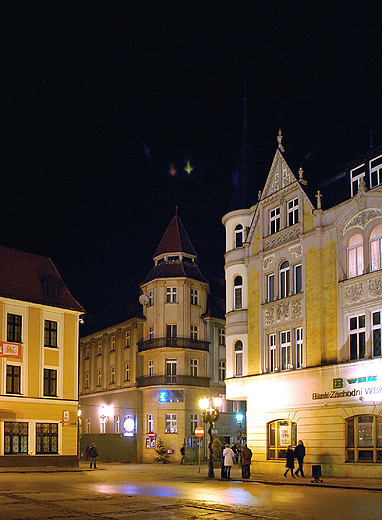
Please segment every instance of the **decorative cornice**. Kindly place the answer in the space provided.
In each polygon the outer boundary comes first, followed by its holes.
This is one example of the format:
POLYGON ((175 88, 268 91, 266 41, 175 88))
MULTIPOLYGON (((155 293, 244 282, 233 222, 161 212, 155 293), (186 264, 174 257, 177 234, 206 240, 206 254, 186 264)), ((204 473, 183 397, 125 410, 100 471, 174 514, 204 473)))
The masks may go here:
POLYGON ((270 240, 264 244, 264 251, 266 251, 270 249, 272 249, 284 243, 295 239, 299 237, 300 233, 300 229, 295 229, 295 230, 288 232, 282 233, 278 233, 278 236, 271 240, 270 240))
POLYGON ((378 208, 370 208, 368 209, 364 209, 359 212, 350 219, 343 229, 343 235, 345 235, 350 229, 355 228, 359 228, 363 230, 369 223, 371 221, 377 218, 382 218, 382 210, 378 208))

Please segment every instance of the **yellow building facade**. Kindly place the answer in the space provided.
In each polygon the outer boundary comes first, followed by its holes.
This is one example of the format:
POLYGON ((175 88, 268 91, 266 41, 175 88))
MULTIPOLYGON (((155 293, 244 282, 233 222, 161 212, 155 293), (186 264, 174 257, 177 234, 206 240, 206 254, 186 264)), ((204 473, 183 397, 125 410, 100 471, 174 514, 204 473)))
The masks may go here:
POLYGON ((77 447, 78 413, 78 350, 79 316, 85 311, 71 295, 50 259, 6 248, 0 246, 0 264, 2 272, 0 282, 0 385, 1 389, 0 404, 0 466, 39 466, 52 465, 65 466, 78 464, 77 447))
POLYGON ((309 472, 312 465, 321 464, 324 476, 382 477, 382 360, 381 356, 382 290, 382 175, 382 148, 373 148, 364 155, 344 166, 340 174, 312 192, 302 170, 293 173, 287 162, 280 134, 278 146, 267 179, 255 203, 242 209, 239 204, 222 218, 226 231, 226 250, 225 261, 227 296, 226 332, 227 350, 226 399, 247 400, 247 438, 254 455, 252 460, 258 472, 284 473, 286 447, 303 440, 307 452, 305 463, 309 472))

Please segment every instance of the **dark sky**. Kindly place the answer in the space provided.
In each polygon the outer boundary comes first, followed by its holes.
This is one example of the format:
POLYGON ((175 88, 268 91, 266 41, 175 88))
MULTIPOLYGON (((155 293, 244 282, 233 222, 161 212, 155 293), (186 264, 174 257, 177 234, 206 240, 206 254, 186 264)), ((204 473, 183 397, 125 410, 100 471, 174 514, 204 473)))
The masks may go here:
POLYGON ((227 212, 239 152, 243 119, 243 82, 247 82, 249 127, 256 175, 264 183, 276 148, 278 128, 282 128, 285 148, 305 170, 305 177, 313 182, 336 173, 339 166, 368 149, 372 122, 374 144, 381 144, 381 39, 377 25, 380 13, 365 9, 367 4, 349 2, 345 11, 340 3, 238 1, 172 2, 112 2, 88 11, 82 5, 70 8, 68 2, 56 2, 52 12, 35 5, 28 11, 22 1, 16 13, 5 12, 0 27, 1 65, 0 104, 1 245, 51 257, 76 299, 91 312, 123 306, 137 297, 137 287, 151 269, 153 254, 178 204, 178 213, 199 256, 200 269, 207 278, 223 277, 224 231, 220 218, 227 212), (189 175, 183 170, 188 159, 194 169, 189 175), (174 177, 169 174, 170 163, 179 171, 174 177))

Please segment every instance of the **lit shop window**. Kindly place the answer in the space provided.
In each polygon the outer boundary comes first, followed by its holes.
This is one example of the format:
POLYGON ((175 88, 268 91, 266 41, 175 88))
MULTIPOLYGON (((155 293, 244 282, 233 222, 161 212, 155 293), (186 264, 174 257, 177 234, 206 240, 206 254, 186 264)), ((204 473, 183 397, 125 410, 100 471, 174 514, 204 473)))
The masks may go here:
POLYGON ((361 415, 352 417, 346 420, 346 461, 358 463, 382 463, 382 418, 372 415, 361 415))
POLYGON ((268 423, 268 459, 273 460, 286 459, 286 451, 289 445, 294 446, 297 444, 297 423, 287 420, 279 420, 268 423))

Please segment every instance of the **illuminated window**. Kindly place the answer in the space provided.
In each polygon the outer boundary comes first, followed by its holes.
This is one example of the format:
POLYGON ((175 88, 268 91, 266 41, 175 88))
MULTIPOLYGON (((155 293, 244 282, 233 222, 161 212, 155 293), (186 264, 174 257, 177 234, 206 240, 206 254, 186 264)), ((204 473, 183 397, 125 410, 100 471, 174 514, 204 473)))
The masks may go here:
POLYGON ((274 334, 269 334, 268 338, 269 356, 269 372, 274 372, 276 369, 277 365, 277 361, 276 340, 276 334, 272 333, 274 334))
POLYGON ((270 234, 273 234, 279 231, 280 229, 281 222, 280 217, 280 207, 276 207, 270 211, 270 234))
POLYGON ((17 365, 6 365, 6 393, 15 394, 21 394, 21 366, 17 365))
POLYGON ((177 360, 175 359, 166 359, 166 380, 167 384, 176 384, 177 374, 177 360))
POLYGON ((99 370, 97 372, 97 386, 100 387, 102 383, 102 372, 103 371, 99 370))
POLYGON ((149 302, 149 306, 153 306, 154 304, 154 290, 150 290, 148 293, 149 302))
POLYGON ((44 320, 44 347, 48 347, 57 348, 57 322, 49 320, 44 320))
POLYGON ((193 377, 198 377, 198 371, 199 363, 198 359, 191 359, 190 362, 190 375, 193 377))
POLYGON ((176 303, 177 301, 177 287, 167 287, 166 290, 166 303, 176 303))
POLYGON ((295 329, 295 340, 296 362, 296 368, 302 368, 303 366, 303 330, 301 327, 295 329))
POLYGON ((120 432, 120 417, 118 416, 114 416, 114 432, 115 434, 119 434, 120 432))
POLYGON ((58 423, 36 423, 36 454, 58 454, 58 423))
POLYGON ((351 193, 351 197, 354 197, 358 192, 361 180, 362 179, 364 179, 365 175, 365 164, 362 164, 362 165, 350 171, 351 193))
POLYGON ((191 326, 191 339, 194 340, 198 340, 198 327, 196 326, 191 326))
POLYGON ((115 366, 111 367, 110 372, 110 384, 115 384, 116 381, 115 376, 115 367, 113 367, 115 366))
POLYGON ((89 359, 90 357, 90 346, 88 343, 85 348, 85 359, 89 359))
POLYGON ((287 225, 290 226, 294 225, 294 224, 298 223, 299 219, 299 218, 298 197, 287 202, 287 225))
POLYGON ((280 333, 280 366, 281 370, 289 370, 291 367, 291 351, 290 330, 284 331, 280 333))
POLYGON ((286 459, 286 451, 289 445, 294 446, 297 444, 297 423, 287 420, 279 420, 268 423, 268 459, 273 460, 286 459))
POLYGON ((350 358, 352 360, 361 359, 365 359, 365 315, 360 315, 349 318, 349 328, 350 358))
POLYGON ((199 305, 199 297, 198 290, 196 289, 191 288, 191 304, 194 305, 199 305))
POLYGON ((4 453, 7 454, 28 453, 28 435, 29 427, 28 422, 12 422, 4 421, 4 453))
POLYGON ((154 369, 153 365, 154 361, 153 359, 149 359, 148 362, 148 376, 151 377, 152 377, 154 372, 153 367, 154 369))
POLYGON ((274 273, 272 273, 267 276, 267 302, 271 302, 274 301, 275 297, 274 286, 274 273))
POLYGON ((147 432, 153 432, 154 430, 154 420, 153 415, 154 414, 151 413, 147 414, 147 432))
POLYGON ((370 236, 370 244, 371 270, 374 271, 382 268, 382 246, 381 248, 382 240, 382 225, 377 225, 373 230, 370 236))
POLYGON ((126 331, 125 340, 125 348, 129 348, 131 345, 131 336, 130 331, 126 331))
POLYGON ((126 363, 125 366, 125 381, 130 381, 130 363, 126 363))
POLYGON ((218 368, 219 376, 219 380, 224 381, 226 373, 226 364, 225 360, 220 360, 219 363, 218 368))
POLYGON ((238 340, 235 344, 235 376, 242 376, 243 374, 243 344, 241 340, 238 340))
POLYGON ((149 338, 150 340, 154 338, 154 328, 155 327, 151 326, 149 328, 149 338))
POLYGON ((285 298, 289 296, 290 288, 290 270, 289 263, 288 261, 284 261, 280 266, 279 273, 279 297, 281 298, 285 298))
POLYGON ((88 417, 86 419, 86 433, 89 434, 91 433, 91 419, 92 418, 88 417))
POLYGON ((235 248, 238 248, 243 246, 243 226, 240 224, 238 224, 235 228, 235 248))
POLYGON ((225 329, 219 329, 219 345, 225 345, 226 343, 226 333, 225 329))
POLYGON ((22 316, 8 313, 7 316, 7 341, 21 343, 22 336, 21 331, 22 333, 22 316))
POLYGON ((190 422, 191 430, 190 430, 192 435, 194 434, 195 430, 198 426, 198 414, 191 414, 191 420, 190 422))
POLYGON ((111 346, 110 351, 113 352, 115 351, 116 347, 116 338, 113 334, 113 336, 111 336, 111 346))
POLYGON ((107 418, 105 417, 101 417, 100 420, 100 432, 101 434, 105 434, 106 432, 106 424, 107 418))
POLYGON ((242 277, 240 276, 236 276, 234 280, 234 310, 238 310, 242 309, 243 303, 243 284, 242 277))
POLYGON ((97 355, 99 356, 102 355, 102 340, 99 340, 98 343, 97 355))
POLYGON ((88 372, 86 372, 85 375, 85 389, 89 389, 90 377, 88 372))
POLYGON ((382 156, 380 156, 370 161, 369 165, 370 171, 370 187, 372 188, 381 184, 382 184, 382 156))
POLYGON ((382 352, 381 351, 382 322, 381 317, 381 311, 379 310, 372 313, 372 321, 371 325, 372 337, 372 357, 380 357, 382 352))
POLYGON ((362 275, 364 270, 363 251, 363 240, 362 235, 358 234, 351 237, 347 245, 347 275, 349 279, 356 276, 362 275))
POLYGON ((361 415, 346 419, 346 461, 357 463, 382 463, 382 418, 372 415, 361 415))
POLYGON ((177 414, 165 414, 165 433, 177 433, 177 414))

